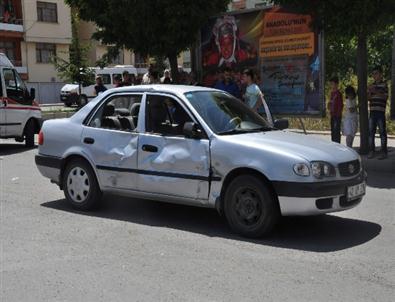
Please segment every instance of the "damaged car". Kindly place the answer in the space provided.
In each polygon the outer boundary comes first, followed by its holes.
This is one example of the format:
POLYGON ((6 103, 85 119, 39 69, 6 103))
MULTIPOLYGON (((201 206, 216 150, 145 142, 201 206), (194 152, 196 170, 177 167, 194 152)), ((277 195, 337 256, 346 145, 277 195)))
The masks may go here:
POLYGON ((314 215, 350 209, 360 203, 365 193, 366 174, 363 169, 360 157, 355 151, 342 145, 279 129, 286 127, 284 121, 275 121, 274 126, 237 99, 222 91, 201 87, 169 85, 147 85, 111 89, 94 99, 70 118, 45 121, 39 136, 39 148, 35 160, 40 172, 63 190, 67 201, 74 207, 81 210, 88 210, 99 205, 103 193, 112 193, 134 197, 217 209, 227 220, 233 231, 246 237, 260 237, 270 232, 281 216, 298 215, 314 215))

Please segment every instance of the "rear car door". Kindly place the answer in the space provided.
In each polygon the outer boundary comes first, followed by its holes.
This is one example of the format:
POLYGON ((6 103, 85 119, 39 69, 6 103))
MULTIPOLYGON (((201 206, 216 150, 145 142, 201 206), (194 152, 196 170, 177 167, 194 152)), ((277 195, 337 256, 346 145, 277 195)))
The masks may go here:
POLYGON ((2 75, 2 69, 0 66, 0 137, 3 136, 5 136, 5 126, 6 122, 5 109, 6 102, 5 98, 5 94, 3 86, 2 75))
POLYGON ((177 98, 164 94, 147 94, 145 102, 145 129, 140 135, 138 147, 138 182, 139 190, 146 192, 187 198, 192 199, 207 200, 209 191, 210 160, 209 149, 209 140, 205 138, 198 139, 186 138, 183 132, 183 127, 185 122, 194 121, 186 106, 177 98))
POLYGON ((5 132, 5 136, 21 136, 23 131, 24 124, 26 121, 29 115, 30 106, 32 105, 32 100, 25 85, 15 70, 11 68, 3 68, 2 75, 4 79, 6 96, 3 100, 3 108, 6 120, 4 132, 5 132))
POLYGON ((137 110, 142 99, 143 94, 128 94, 118 94, 109 96, 97 110, 83 130, 82 137, 82 144, 89 157, 95 164, 101 186, 109 188, 135 190, 137 186, 136 178, 137 160, 138 134, 136 130, 138 119, 138 112, 137 110))

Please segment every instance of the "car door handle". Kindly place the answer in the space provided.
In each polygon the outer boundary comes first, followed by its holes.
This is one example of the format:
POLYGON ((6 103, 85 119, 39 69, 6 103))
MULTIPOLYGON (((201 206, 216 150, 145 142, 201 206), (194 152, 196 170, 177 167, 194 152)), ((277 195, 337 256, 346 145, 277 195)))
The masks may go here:
POLYGON ((143 145, 142 148, 143 151, 150 152, 154 152, 152 153, 158 152, 158 147, 151 145, 143 145))
POLYGON ((94 144, 95 140, 94 139, 89 137, 85 137, 83 141, 85 144, 94 144))

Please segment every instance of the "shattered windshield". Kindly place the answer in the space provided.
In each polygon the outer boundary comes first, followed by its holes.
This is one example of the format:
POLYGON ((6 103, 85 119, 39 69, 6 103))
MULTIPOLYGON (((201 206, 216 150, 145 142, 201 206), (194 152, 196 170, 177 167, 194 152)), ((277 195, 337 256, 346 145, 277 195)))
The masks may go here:
POLYGON ((198 91, 194 92, 188 92, 185 95, 195 109, 205 121, 212 130, 217 134, 234 134, 261 131, 267 131, 272 129, 266 121, 266 120, 249 108, 249 107, 239 100, 225 93, 216 91, 198 91))

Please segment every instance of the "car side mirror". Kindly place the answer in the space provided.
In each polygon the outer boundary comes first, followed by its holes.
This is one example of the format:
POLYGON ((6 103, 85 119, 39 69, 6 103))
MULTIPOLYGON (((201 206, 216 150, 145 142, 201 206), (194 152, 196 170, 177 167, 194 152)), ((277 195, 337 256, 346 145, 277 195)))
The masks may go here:
POLYGON ((199 127, 196 123, 192 122, 185 122, 183 129, 183 131, 184 135, 188 138, 199 139, 201 136, 201 130, 200 132, 199 127))
POLYGON ((31 88, 30 91, 30 97, 33 101, 34 100, 36 95, 34 94, 36 93, 35 88, 31 88))
POLYGON ((289 123, 288 119, 279 119, 274 121, 274 128, 281 130, 287 129, 289 127, 289 123))

